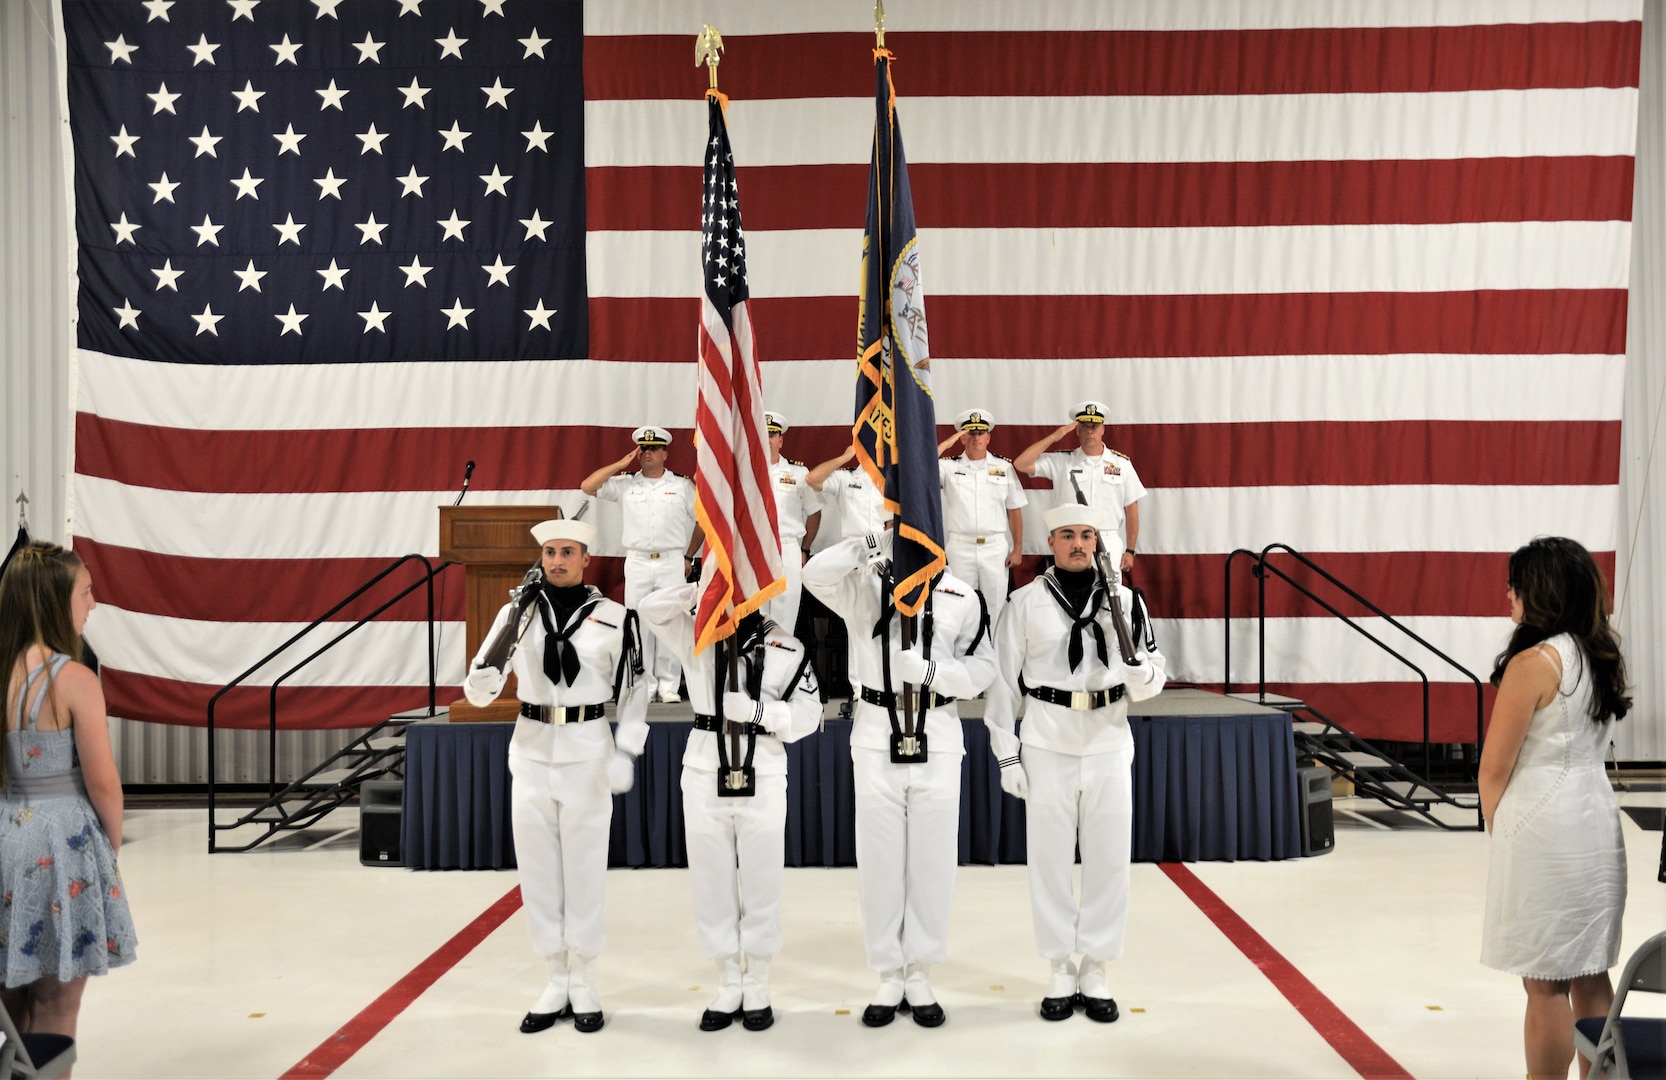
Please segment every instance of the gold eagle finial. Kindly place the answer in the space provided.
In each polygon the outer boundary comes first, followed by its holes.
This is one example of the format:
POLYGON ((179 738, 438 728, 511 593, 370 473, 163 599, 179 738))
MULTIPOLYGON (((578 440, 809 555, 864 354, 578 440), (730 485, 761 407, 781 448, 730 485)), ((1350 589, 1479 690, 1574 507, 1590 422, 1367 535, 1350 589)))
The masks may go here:
POLYGON ((695 66, 706 65, 710 73, 710 85, 714 90, 717 86, 717 69, 724 47, 722 37, 718 30, 710 24, 703 24, 702 33, 696 37, 695 66))

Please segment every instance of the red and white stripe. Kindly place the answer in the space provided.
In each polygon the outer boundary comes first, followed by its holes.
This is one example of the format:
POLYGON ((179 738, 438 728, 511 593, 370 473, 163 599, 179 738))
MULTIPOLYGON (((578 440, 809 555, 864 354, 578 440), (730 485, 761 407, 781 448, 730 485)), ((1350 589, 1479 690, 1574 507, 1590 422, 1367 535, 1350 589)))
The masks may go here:
MULTIPOLYGON (((1064 420, 1068 403, 1090 396, 1111 405, 1110 445, 1132 455, 1145 482, 1139 568, 1176 681, 1221 681, 1225 552, 1283 541, 1307 552, 1479 673, 1503 642, 1506 553, 1538 532, 1573 535, 1613 567, 1641 23, 1639 0, 1372 0, 1248 5, 1214 0, 1068 0, 1006 5, 914 0, 889 12, 886 38, 907 87, 910 176, 929 277, 938 415, 980 404, 996 413, 993 451, 1010 457, 1064 420)), ((436 507, 451 500, 465 459, 479 462, 469 501, 577 503, 579 480, 628 448, 625 432, 646 421, 673 428, 672 468, 691 473, 699 374, 685 335, 701 319, 697 270, 705 76, 687 62, 697 23, 675 4, 613 0, 586 6, 586 130, 590 359, 573 362, 206 369, 80 356, 74 528, 102 598, 91 633, 107 661, 114 714, 198 724, 207 694, 390 557, 437 548, 436 507)), ((788 454, 814 464, 848 445, 858 265, 871 128, 872 34, 845 3, 715 0, 698 15, 725 34, 722 77, 748 227, 750 303, 765 404, 789 415, 788 454)), ((1271 586, 1267 677, 1379 737, 1415 737, 1419 682, 1271 586)), ((302 671, 284 694, 286 717, 343 725, 418 701, 424 675, 417 606, 406 602, 365 631, 355 662, 302 671)), ((1473 738, 1473 689, 1437 660, 1417 656, 1435 682, 1437 738, 1473 738)), ((442 680, 462 675, 461 580, 445 587, 442 680)), ((1253 628, 1247 622, 1231 647, 1235 682, 1255 677, 1253 628)), ((617 553, 617 509, 599 504, 603 555, 617 553)), ((1254 610, 1248 573, 1234 573, 1233 612, 1254 610)), ((1052 495, 1033 490, 1033 522, 1052 495)))
POLYGON ((731 309, 732 334, 702 289, 697 417, 697 515, 708 545, 711 570, 704 576, 695 622, 696 642, 699 649, 731 635, 738 620, 785 589, 785 574, 769 471, 769 449, 763 413, 762 385, 746 301, 731 309))

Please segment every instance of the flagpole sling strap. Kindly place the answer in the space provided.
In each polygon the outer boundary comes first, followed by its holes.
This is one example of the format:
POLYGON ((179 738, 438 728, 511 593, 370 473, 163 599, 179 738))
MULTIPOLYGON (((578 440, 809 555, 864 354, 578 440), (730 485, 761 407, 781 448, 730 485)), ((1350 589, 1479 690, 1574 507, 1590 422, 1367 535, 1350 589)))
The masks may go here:
MULTIPOLYGON (((756 795, 756 773, 753 765, 757 736, 763 729, 759 721, 738 724, 721 716, 696 716, 696 727, 702 730, 711 730, 718 735, 716 740, 718 756, 717 789, 719 797, 750 797, 756 795), (705 729, 699 722, 703 719, 709 720, 714 727, 705 729), (745 748, 742 753, 742 736, 745 748)), ((721 709, 725 668, 727 668, 729 690, 740 690, 738 666, 745 648, 736 644, 738 633, 715 644, 719 651, 714 666, 714 700, 721 709)), ((747 693, 754 701, 758 701, 761 716, 761 690, 763 659, 761 652, 764 634, 760 634, 755 648, 745 658, 747 665, 747 693)))
MULTIPOLYGON (((895 764, 921 764, 926 762, 928 752, 926 722, 926 714, 936 696, 928 692, 919 694, 917 706, 914 688, 905 682, 900 695, 888 688, 893 686, 888 632, 895 609, 895 604, 882 603, 882 614, 875 627, 873 636, 879 639, 883 680, 887 690, 881 692, 887 700, 873 701, 864 686, 863 700, 886 706, 891 727, 890 761, 895 764), (899 721, 899 710, 904 717, 899 721)), ((928 583, 921 619, 923 651, 929 656, 934 632, 933 593, 928 583)), ((911 647, 913 617, 905 617, 899 627, 900 641, 904 649, 911 647)), ((948 703, 955 699, 940 699, 938 703, 948 703)))

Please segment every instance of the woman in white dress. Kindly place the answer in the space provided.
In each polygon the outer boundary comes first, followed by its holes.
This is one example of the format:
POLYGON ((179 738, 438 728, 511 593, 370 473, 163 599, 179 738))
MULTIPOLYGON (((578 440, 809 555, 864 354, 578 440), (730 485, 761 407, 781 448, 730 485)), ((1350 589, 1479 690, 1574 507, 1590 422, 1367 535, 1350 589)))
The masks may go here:
POLYGON ((1540 537, 1511 555, 1507 586, 1515 629, 1491 676, 1498 690, 1481 759, 1479 781, 1482 808, 1492 840, 1481 962, 1522 978, 1526 993, 1525 1044, 1528 1073, 1537 1080, 1565 1076, 1573 1057, 1572 1028, 1576 1017, 1605 1015, 1614 997, 1608 971, 1618 960, 1626 886, 1626 867, 1618 804, 1603 767, 1612 727, 1629 709, 1623 656, 1608 620, 1609 594, 1592 556, 1572 539, 1540 537))

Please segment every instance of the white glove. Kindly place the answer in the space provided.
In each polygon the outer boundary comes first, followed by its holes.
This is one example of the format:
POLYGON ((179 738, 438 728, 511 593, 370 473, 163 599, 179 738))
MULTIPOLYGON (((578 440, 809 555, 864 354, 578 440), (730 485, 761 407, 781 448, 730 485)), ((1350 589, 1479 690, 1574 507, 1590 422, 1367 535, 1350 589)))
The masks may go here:
POLYGON ((1014 762, 1000 767, 1000 782, 1002 790, 1008 794, 1020 799, 1026 799, 1028 794, 1028 786, 1027 775, 1021 762, 1014 762))
POLYGON ((891 558, 893 535, 892 530, 883 530, 878 533, 866 535, 863 540, 866 563, 870 567, 891 558))
POLYGON ((616 794, 627 792, 633 787, 636 778, 635 759, 632 755, 616 748, 613 756, 608 763, 608 776, 610 791, 616 794))
POLYGON ((468 687, 482 694, 494 697, 501 691, 505 681, 503 673, 494 667, 484 666, 471 670, 467 677, 468 687))
POLYGON ((915 685, 926 685, 927 676, 933 673, 931 664, 921 654, 917 648, 893 651, 891 655, 891 668, 894 682, 905 682, 915 685))
POLYGON ((724 719, 735 723, 744 724, 758 719, 758 702, 739 691, 727 691, 723 696, 722 708, 724 719))

